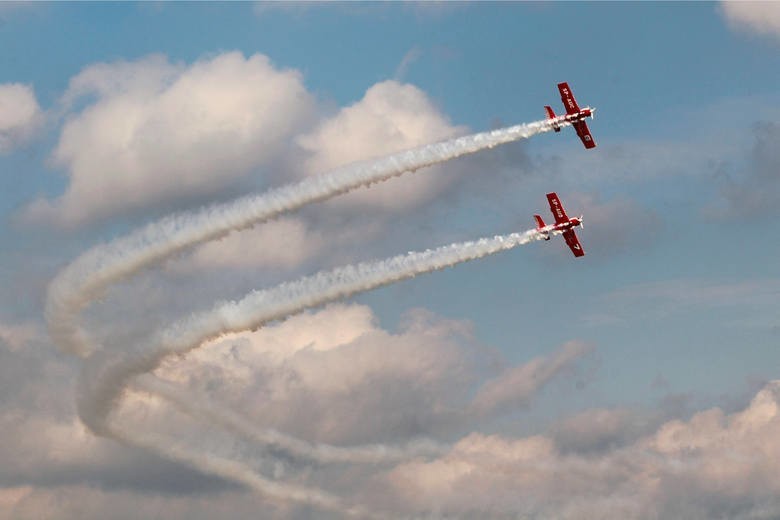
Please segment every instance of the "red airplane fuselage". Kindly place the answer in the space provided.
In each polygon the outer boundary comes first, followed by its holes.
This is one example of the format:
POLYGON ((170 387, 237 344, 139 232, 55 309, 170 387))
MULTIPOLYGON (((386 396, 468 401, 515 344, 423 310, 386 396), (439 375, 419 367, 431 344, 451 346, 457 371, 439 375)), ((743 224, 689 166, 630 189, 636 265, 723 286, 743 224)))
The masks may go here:
POLYGON ((567 83, 558 83, 561 99, 566 110, 566 114, 558 116, 554 112, 550 106, 545 106, 548 121, 552 129, 556 132, 560 132, 562 126, 569 125, 573 126, 577 134, 586 149, 596 148, 596 144, 585 121, 587 117, 594 118, 595 108, 589 107, 580 108, 575 99, 567 83))
POLYGON ((576 113, 559 115, 548 119, 555 130, 559 132, 561 123, 566 124, 573 124, 580 121, 583 121, 587 118, 593 118, 594 116, 595 109, 590 107, 585 107, 576 113))
POLYGON ((568 221, 555 224, 546 225, 537 229, 539 231, 543 234, 546 235, 548 240, 550 234, 554 235, 561 234, 565 231, 573 228, 582 226, 582 217, 569 217, 568 221))
POLYGON ((582 221, 581 217, 571 217, 568 222, 553 225, 552 231, 558 231, 562 232, 566 230, 574 228, 582 225, 582 221))
POLYGON ((575 233, 574 228, 582 226, 583 217, 568 217, 556 193, 552 192, 547 194, 548 201, 555 223, 546 225, 540 215, 534 215, 534 219, 536 223, 536 230, 541 238, 549 241, 552 235, 563 235, 564 240, 571 250, 575 257, 580 257, 585 255, 584 251, 575 233))

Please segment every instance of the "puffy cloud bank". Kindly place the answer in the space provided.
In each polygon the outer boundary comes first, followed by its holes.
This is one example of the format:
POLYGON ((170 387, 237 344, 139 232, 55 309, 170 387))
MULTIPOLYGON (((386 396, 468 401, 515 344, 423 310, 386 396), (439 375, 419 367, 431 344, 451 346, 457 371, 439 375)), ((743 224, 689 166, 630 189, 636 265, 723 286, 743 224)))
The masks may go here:
POLYGON ((86 106, 71 113, 63 129, 53 157, 54 163, 64 169, 71 180, 65 193, 54 201, 39 199, 28 211, 30 217, 50 220, 69 225, 166 200, 210 193, 250 174, 252 170, 271 163, 286 148, 291 137, 312 113, 313 101, 297 71, 276 69, 266 56, 257 54, 247 58, 236 51, 197 61, 190 66, 170 63, 164 57, 154 56, 133 62, 102 63, 88 67, 72 79, 63 100, 66 106, 78 107, 78 103, 86 101, 86 106))
MULTIPOLYGON (((666 422, 655 431, 628 445, 605 451, 563 451, 553 437, 542 435, 520 438, 475 433, 459 441, 447 455, 432 461, 416 461, 403 464, 388 472, 386 480, 397 492, 396 504, 404 504, 408 513, 425 511, 457 518, 481 517, 580 518, 773 518, 780 514, 780 422, 780 381, 773 381, 761 390, 744 410, 730 415, 717 408, 701 412, 686 421, 677 420, 666 422)), ((588 430, 591 437, 600 429, 597 424, 605 420, 604 412, 594 412, 590 418, 593 428, 582 425, 589 420, 586 413, 578 417, 578 430, 588 430)), ((609 416, 604 436, 614 437, 616 428, 625 421, 609 416)))
MULTIPOLYGON (((91 65, 73 78, 61 100, 66 118, 51 163, 64 170, 69 180, 65 193, 54 199, 39 198, 24 210, 27 220, 70 227, 119 214, 201 197, 244 185, 254 187, 260 179, 276 183, 306 175, 316 175, 351 162, 373 158, 463 133, 465 128, 453 126, 420 88, 390 80, 371 86, 361 100, 328 116, 304 85, 302 76, 297 70, 279 69, 263 54, 246 57, 238 52, 227 52, 188 64, 172 63, 159 54, 131 62, 121 61, 91 65)), ((440 171, 349 195, 335 205, 345 208, 366 206, 401 212, 429 200, 450 182, 440 171)), ((7 122, 9 132, 20 133, 29 110, 7 122)), ((0 119, 0 147, 3 142, 3 123, 0 119)))

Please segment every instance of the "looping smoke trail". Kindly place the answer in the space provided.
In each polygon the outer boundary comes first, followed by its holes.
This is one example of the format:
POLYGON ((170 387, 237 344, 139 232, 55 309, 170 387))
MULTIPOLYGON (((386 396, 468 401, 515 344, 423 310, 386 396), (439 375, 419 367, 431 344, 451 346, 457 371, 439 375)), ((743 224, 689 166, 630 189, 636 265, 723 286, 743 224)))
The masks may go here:
MULTIPOLYGON (((347 506, 339 499, 320 490, 283 484, 266 479, 241 463, 207 454, 191 452, 180 446, 150 436, 113 428, 109 421, 111 411, 133 379, 154 370, 168 356, 185 354, 206 342, 227 334, 258 328, 264 324, 343 297, 503 251, 544 238, 537 230, 530 230, 525 232, 487 238, 401 255, 378 261, 362 263, 325 271, 271 288, 252 292, 240 301, 220 303, 210 311, 193 315, 172 325, 153 336, 152 340, 136 350, 112 357, 101 351, 86 360, 82 376, 78 406, 81 419, 95 433, 156 451, 165 457, 185 463, 207 472, 243 483, 253 489, 274 498, 298 501, 346 515, 362 517, 381 516, 356 506, 347 506)), ((295 454, 301 453, 316 458, 322 454, 315 448, 294 439, 279 436, 272 441, 295 454)), ((245 435, 250 432, 259 435, 254 439, 263 442, 265 433, 250 429, 226 415, 214 414, 214 418, 245 435)), ((323 458, 347 460, 347 450, 326 446, 323 458)), ((147 377, 141 380, 141 386, 151 390, 166 390, 151 383, 147 377)), ((356 458, 366 457, 366 451, 356 453, 356 458)), ((374 458, 382 453, 369 453, 374 458)))
MULTIPOLYGON (((378 517, 358 507, 351 507, 323 491, 268 480, 239 462, 188 450, 184 447, 150 435, 117 428, 108 421, 112 408, 121 397, 125 387, 139 376, 155 369, 168 354, 185 353, 229 331, 249 330, 314 306, 389 283, 505 250, 541 237, 534 231, 460 244, 324 272, 263 291, 255 291, 239 302, 218 305, 210 312, 195 315, 172 326, 155 336, 155 341, 114 357, 98 350, 78 323, 81 311, 112 284, 185 249, 256 224, 290 210, 431 165, 552 130, 548 120, 480 133, 413 149, 376 160, 352 164, 333 172, 226 204, 213 206, 196 213, 171 216, 109 243, 87 251, 59 273, 49 286, 45 312, 49 333, 62 350, 85 358, 77 403, 82 420, 94 433, 146 448, 204 471, 243 483, 275 499, 299 501, 352 516, 378 517)), ((242 435, 318 460, 348 460, 348 451, 357 458, 392 458, 397 452, 381 452, 388 447, 362 447, 357 450, 313 445, 270 431, 259 431, 229 414, 217 414, 205 405, 196 412, 210 416, 242 435)), ((140 381, 149 390, 166 396, 166 390, 146 379, 140 381)), ((194 411, 192 404, 171 394, 169 398, 177 405, 194 411)), ((411 446, 397 450, 413 450, 426 448, 411 446)))
POLYGON ((110 285, 153 263, 164 259, 186 248, 221 237, 232 231, 246 228, 291 210, 428 166, 552 130, 550 122, 543 120, 532 123, 470 135, 405 151, 380 159, 355 163, 327 174, 308 178, 298 183, 277 188, 260 195, 241 198, 231 203, 213 206, 193 214, 181 214, 162 219, 126 236, 87 251, 59 273, 48 287, 45 315, 50 335, 63 351, 84 357, 90 354, 93 347, 85 331, 78 326, 78 318, 81 311, 110 285))
POLYGON ((339 498, 318 489, 279 483, 263 477, 242 463, 211 454, 192 451, 170 439, 147 433, 132 432, 125 429, 118 430, 108 425, 105 435, 127 445, 144 448, 156 452, 160 452, 160 447, 164 446, 164 454, 174 460, 185 463, 203 472, 239 482, 271 499, 285 503, 292 501, 309 504, 323 509, 361 518, 386 518, 380 513, 367 510, 359 506, 348 506, 339 498))
POLYGON ((89 385, 81 390, 79 409, 82 420, 95 432, 105 432, 107 418, 125 388, 134 377, 155 370, 167 356, 185 354, 205 343, 228 333, 257 329, 264 324, 329 302, 428 272, 441 269, 503 251, 543 238, 535 229, 525 232, 480 239, 476 241, 453 244, 420 252, 413 252, 378 261, 361 263, 325 271, 268 289, 251 292, 240 301, 220 303, 210 311, 192 315, 155 334, 149 342, 136 350, 101 360, 102 356, 93 356, 85 366, 86 376, 81 380, 89 385))
POLYGON ((274 430, 261 428, 225 406, 212 403, 206 395, 195 395, 150 374, 144 374, 135 379, 133 386, 165 398, 183 412, 201 417, 208 421, 220 424, 228 430, 248 440, 288 454, 322 463, 336 463, 343 462, 376 464, 403 460, 417 456, 434 456, 444 454, 448 447, 429 441, 416 441, 402 447, 397 447, 379 444, 375 445, 340 447, 317 443, 309 443, 274 430))

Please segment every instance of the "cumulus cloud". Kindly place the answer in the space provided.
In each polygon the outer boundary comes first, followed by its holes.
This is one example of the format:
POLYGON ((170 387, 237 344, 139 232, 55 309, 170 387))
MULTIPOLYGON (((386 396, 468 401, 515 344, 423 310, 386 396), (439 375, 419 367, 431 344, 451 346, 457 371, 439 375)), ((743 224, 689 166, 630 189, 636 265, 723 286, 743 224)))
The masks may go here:
POLYGON ((31 136, 42 121, 43 115, 31 86, 15 83, 10 84, 0 84, 0 154, 8 153, 16 146, 31 136))
MULTIPOLYGON (((324 120, 316 129, 298 138, 298 143, 309 155, 303 166, 307 174, 315 175, 352 162, 378 157, 424 144, 452 137, 465 132, 466 128, 453 126, 422 90, 412 85, 389 80, 373 85, 359 102, 342 109, 332 117, 324 120)), ((444 189, 454 177, 445 170, 451 167, 440 166, 431 171, 402 179, 393 179, 367 190, 361 190, 339 198, 331 203, 342 207, 353 207, 390 211, 407 210, 429 200, 444 189)))
POLYGON ((261 512, 263 518, 282 519, 292 518, 289 508, 269 503, 256 495, 242 490, 230 490, 200 495, 144 493, 126 489, 107 489, 82 485, 69 485, 55 488, 41 488, 23 487, 0 489, 0 520, 28 520, 44 518, 61 519, 98 520, 109 518, 119 520, 131 520, 141 518, 158 518, 162 516, 172 519, 207 520, 217 518, 254 518, 261 512), (10 505, 5 515, 2 506, 4 502, 10 505))
POLYGON ((156 202, 211 193, 244 178, 257 168, 268 165, 288 147, 291 137, 312 114, 313 102, 297 71, 276 69, 266 56, 256 54, 247 58, 236 51, 200 60, 190 65, 171 64, 164 57, 154 56, 133 62, 104 63, 91 66, 72 79, 63 101, 65 107, 79 107, 78 100, 85 100, 87 106, 70 114, 53 155, 53 163, 65 169, 70 181, 65 193, 56 200, 39 199, 28 208, 26 216, 72 226, 118 212, 147 207, 156 202))
POLYGON ((774 36, 780 38, 780 3, 769 1, 723 1, 720 5, 720 12, 726 19, 731 26, 741 30, 774 36))
POLYGON ((674 417, 682 416, 680 403, 673 400, 656 409, 634 409, 626 407, 589 409, 564 418, 552 427, 549 434, 557 449, 562 453, 577 453, 587 455, 595 455, 616 450, 652 433, 662 424, 674 417))
MULTIPOLYGON (((527 405, 566 365, 576 363, 581 347, 574 344, 515 368, 475 339, 470 323, 444 319, 421 309, 410 311, 395 331, 384 330, 369 306, 337 303, 315 312, 307 312, 254 332, 227 336, 181 359, 172 360, 156 372, 184 389, 224 402, 256 424, 299 435, 305 439, 345 444, 388 441, 401 443, 419 436, 449 437, 474 427, 475 418, 486 424, 493 415, 527 405), (476 414, 470 404, 475 394, 493 396, 491 405, 476 414), (531 381, 522 385, 518 374, 527 374, 531 381)), ((0 379, 3 383, 0 429, 8 435, 0 447, 0 502, 15 511, 12 517, 49 516, 51 502, 70 490, 85 500, 74 509, 61 509, 55 516, 101 517, 111 505, 118 508, 111 517, 137 517, 137 510, 124 510, 125 502, 154 490, 158 503, 149 505, 150 514, 169 504, 179 504, 169 512, 171 517, 185 516, 204 497, 224 493, 266 508, 267 500, 226 483, 90 434, 76 418, 72 396, 78 366, 69 359, 49 360, 36 349, 0 350, 0 379), (15 392, 5 392, 5 384, 14 387, 15 392)), ((267 463, 267 453, 242 444, 211 422, 205 423, 176 411, 161 400, 139 392, 130 392, 116 417, 118 424, 160 433, 204 452, 241 457, 277 478, 284 478, 290 470, 286 459, 267 463)), ((377 472, 374 466, 343 473, 344 467, 306 467, 300 478, 329 487, 336 475, 340 494, 362 487, 363 477, 377 472)), ((240 506, 225 508, 225 514, 242 516, 240 506)), ((291 511, 281 507, 278 518, 293 518, 291 511)))
MULTIPOLYGON (((487 434, 491 416, 523 407, 543 388, 589 351, 586 344, 574 341, 549 354, 513 368, 476 340, 468 322, 443 319, 421 309, 410 312, 394 332, 384 329, 368 306, 336 303, 253 332, 226 336, 182 359, 172 360, 156 372, 180 386, 223 401, 257 424, 291 432, 303 438, 345 444, 403 440, 422 435, 445 439, 466 433, 442 456, 374 467, 306 466, 298 478, 336 490, 350 500, 400 516, 495 517, 616 518, 754 518, 780 515, 780 489, 775 478, 780 469, 780 380, 768 384, 740 411, 730 414, 716 408, 695 414, 687 420, 670 420, 625 409, 590 409, 558 422, 549 432, 520 438, 487 434)), ((165 510, 168 517, 244 516, 261 508, 269 518, 307 518, 305 509, 272 506, 265 498, 89 435, 72 415, 6 404, 0 413, 0 429, 8 434, 0 449, 0 519, 5 505, 15 518, 57 516, 137 518, 140 497, 145 497, 143 515, 149 516, 165 510)), ((173 413, 161 400, 132 400, 120 409, 123 422, 142 429, 150 425, 204 450, 220 450, 253 461, 258 451, 234 448, 208 424, 173 413)), ((47 403, 40 393, 49 392, 70 403, 70 392, 55 391, 74 379, 75 365, 54 379, 35 364, 32 379, 49 381, 48 385, 29 384, 38 394, 34 402, 47 403)), ((25 349, 0 351, 3 382, 13 381, 20 369, 8 359, 27 355, 25 349)), ((267 473, 282 479, 292 472, 282 461, 267 473)))
POLYGON ((42 336, 36 325, 31 323, 13 324, 6 324, 0 323, 0 346, 6 346, 9 350, 14 351, 21 349, 32 342, 41 338, 42 336))
POLYGON ((235 232, 217 241, 213 241, 201 246, 191 255, 184 259, 171 262, 171 269, 178 272, 193 272, 208 269, 245 269, 249 268, 284 269, 291 269, 317 254, 324 245, 324 240, 320 235, 310 232, 305 222, 301 219, 290 217, 269 222, 247 231, 235 232))
MULTIPOLYGON (((66 118, 51 163, 63 169, 69 181, 64 193, 55 199, 38 198, 23 211, 23 220, 71 227, 120 214, 196 200, 204 196, 258 183, 258 178, 275 183, 288 181, 296 168, 306 175, 318 175, 352 162, 377 157, 464 133, 466 128, 453 125, 424 92, 414 86, 390 80, 371 86, 359 101, 329 116, 314 117, 318 109, 297 71, 278 69, 263 55, 246 56, 233 52, 202 59, 192 64, 172 63, 163 56, 151 56, 135 61, 92 64, 72 79, 61 101, 66 118)), ((354 192, 329 203, 331 217, 315 220, 287 219, 201 247, 189 260, 177 264, 177 269, 190 272, 218 267, 256 267, 293 268, 323 250, 322 234, 336 237, 327 244, 374 236, 383 226, 385 216, 419 207, 445 191, 461 173, 457 166, 437 167, 428 172, 354 192), (345 231, 340 218, 353 218, 355 211, 371 208, 371 217, 345 231), (274 240, 274 248, 262 246, 274 240)))
POLYGON ((538 389, 566 368, 571 366, 573 362, 592 349, 591 345, 578 341, 572 341, 563 345, 559 351, 548 357, 538 357, 520 366, 509 368, 497 377, 487 382, 480 388, 471 405, 475 412, 479 414, 484 414, 506 409, 510 409, 527 404, 528 400, 534 396, 538 389))
MULTIPOLYGON (((440 457, 407 461, 392 467, 375 467, 367 470, 311 468, 306 477, 347 489, 348 497, 359 499, 371 509, 393 512, 394 516, 425 516, 453 518, 573 518, 592 517, 608 519, 676 518, 773 518, 780 514, 780 485, 775 477, 780 470, 780 380, 769 383, 742 409, 730 415, 718 408, 702 411, 685 420, 669 420, 635 434, 636 415, 628 410, 587 410, 565 421, 551 433, 517 438, 474 432, 462 438, 440 457), (587 437, 585 444, 570 444, 575 435, 587 437), (566 429, 568 440, 560 433, 566 429)), ((186 478, 186 474, 167 473, 147 459, 135 465, 130 453, 120 457, 108 451, 109 443, 84 439, 76 424, 36 422, 23 432, 3 418, 4 431, 12 432, 15 446, 20 434, 31 436, 13 461, 26 462, 0 466, 0 503, 14 511, 10 518, 70 517, 89 518, 135 518, 141 510, 146 517, 164 510, 168 518, 239 517, 261 510, 270 518, 305 518, 312 515, 299 509, 273 506, 261 497, 239 489, 212 485, 187 492, 164 490, 151 494, 137 483, 146 473, 147 478, 186 478), (30 468, 43 473, 41 462, 62 464, 53 479, 38 479, 30 468), (88 486, 90 474, 105 484, 107 474, 113 474, 114 485, 88 486), (135 484, 120 486, 122 473, 135 476, 135 484)), ((343 338, 332 336, 316 347, 320 353, 339 349, 338 345, 370 325, 350 330, 343 338)), ((356 322, 371 322, 371 316, 355 306, 356 322)), ((0 448, 0 456, 8 460, 10 448, 0 448)), ((295 356, 292 348, 283 355, 287 360, 295 356)))
POLYGON ((161 376, 233 404, 239 409, 249 409, 254 420, 310 440, 338 443, 401 441, 417 436, 429 436, 470 427, 475 418, 486 419, 527 406, 536 393, 567 367, 576 363, 590 348, 578 342, 566 344, 558 351, 517 367, 507 366, 476 341, 468 323, 443 319, 422 310, 409 311, 396 332, 388 332, 379 326, 370 308, 360 305, 336 304, 314 313, 308 312, 255 332, 230 336, 215 344, 191 354, 185 363, 175 360, 159 372, 161 376))
MULTIPOLYGON (((74 398, 80 363, 69 357, 53 355, 54 348, 37 325, 29 322, 2 324, 0 335, 0 429, 3 433, 3 441, 0 445, 0 519, 5 518, 5 503, 10 508, 29 491, 78 484, 97 483, 104 488, 128 487, 138 490, 154 490, 161 493, 224 488, 226 484, 176 464, 161 460, 157 456, 121 446, 114 442, 95 437, 78 419, 74 398)), ((39 514, 38 517, 62 518, 67 516, 39 514)))
MULTIPOLYGON (((472 434, 458 442, 447 455, 432 461, 414 461, 396 467, 386 475, 386 481, 398 495, 398 502, 413 510, 463 517, 491 515, 506 517, 518 516, 568 518, 640 518, 661 517, 710 518, 724 515, 730 518, 772 517, 780 513, 777 476, 780 466, 780 380, 767 385, 744 410, 728 416, 717 408, 696 414, 688 421, 669 421, 652 433, 627 446, 596 455, 563 453, 551 438, 544 436, 510 439, 495 435, 472 434)), ((605 418, 596 413, 591 419, 600 422, 605 418)))

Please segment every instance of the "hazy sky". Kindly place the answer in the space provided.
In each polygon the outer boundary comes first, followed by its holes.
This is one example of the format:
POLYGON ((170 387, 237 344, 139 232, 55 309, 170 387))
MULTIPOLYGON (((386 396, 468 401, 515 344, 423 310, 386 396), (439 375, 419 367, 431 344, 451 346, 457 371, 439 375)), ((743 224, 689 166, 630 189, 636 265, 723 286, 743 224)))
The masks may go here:
MULTIPOLYGON (((0 4, 0 514, 4 518, 308 518, 358 516, 457 518, 775 518, 780 508, 780 226, 780 4, 774 3, 70 3, 0 4), (555 84, 567 80, 580 104, 598 108, 590 127, 599 147, 586 152, 570 128, 453 160, 279 216, 270 222, 183 250, 96 294, 80 320, 97 350, 85 361, 51 338, 44 315, 49 282, 84 251, 177 212, 187 224, 200 209, 427 143, 541 119, 546 104, 563 111, 555 84), (108 369, 116 359, 133 359, 160 330, 246 294, 325 269, 533 227, 534 212, 550 218, 544 193, 557 191, 570 215, 584 215, 584 258, 575 260, 560 238, 533 244, 321 306, 257 330, 227 335, 188 354, 168 358, 153 373, 173 386, 151 389, 149 380, 133 381, 109 417, 121 443, 84 426, 116 382, 108 369), (257 439, 268 428, 296 439, 348 448, 310 452, 257 439)), ((173 342, 189 336, 183 324, 167 337, 173 342)))

